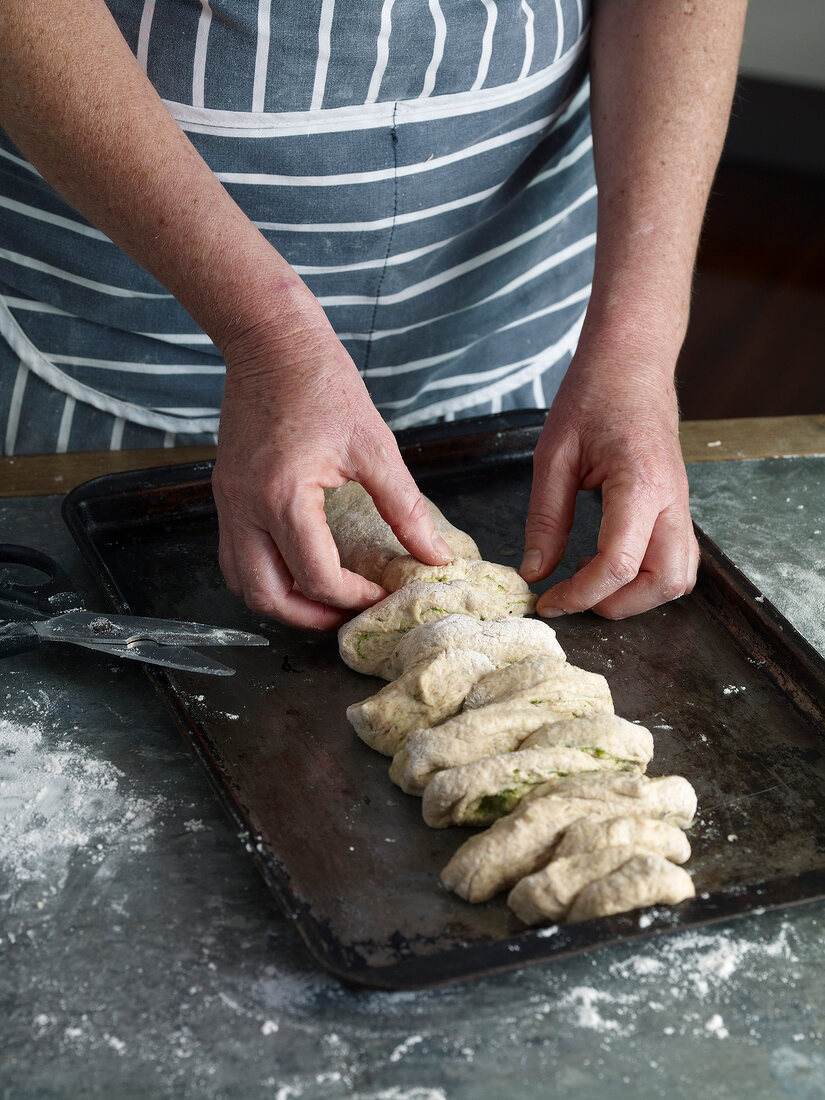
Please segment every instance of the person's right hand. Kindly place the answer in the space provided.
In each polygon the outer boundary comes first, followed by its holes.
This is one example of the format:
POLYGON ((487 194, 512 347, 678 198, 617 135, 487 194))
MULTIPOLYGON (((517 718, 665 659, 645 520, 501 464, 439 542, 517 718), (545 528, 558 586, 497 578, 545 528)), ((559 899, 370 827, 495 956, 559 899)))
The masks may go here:
POLYGON ((290 291, 288 304, 276 321, 232 337, 223 345, 227 374, 213 484, 220 526, 219 561, 228 586, 255 611, 301 628, 321 630, 339 626, 351 613, 365 608, 387 595, 379 585, 341 567, 337 550, 325 519, 323 490, 356 480, 370 493, 380 513, 408 552, 429 564, 443 564, 455 556, 435 528, 426 502, 403 461, 394 437, 374 406, 356 368, 308 290, 290 291))

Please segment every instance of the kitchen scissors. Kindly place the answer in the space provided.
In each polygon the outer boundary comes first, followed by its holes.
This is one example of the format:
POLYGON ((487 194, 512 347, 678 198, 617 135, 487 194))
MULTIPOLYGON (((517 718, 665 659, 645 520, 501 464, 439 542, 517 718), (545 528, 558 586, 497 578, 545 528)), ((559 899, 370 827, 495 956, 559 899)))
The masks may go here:
POLYGON ((203 624, 155 618, 91 612, 66 572, 49 555, 27 547, 0 542, 0 658, 35 649, 45 642, 71 643, 119 657, 186 671, 217 675, 233 675, 233 669, 187 646, 268 645, 268 640, 260 635, 203 624), (39 583, 27 584, 12 579, 12 571, 5 567, 35 569, 47 577, 39 583))

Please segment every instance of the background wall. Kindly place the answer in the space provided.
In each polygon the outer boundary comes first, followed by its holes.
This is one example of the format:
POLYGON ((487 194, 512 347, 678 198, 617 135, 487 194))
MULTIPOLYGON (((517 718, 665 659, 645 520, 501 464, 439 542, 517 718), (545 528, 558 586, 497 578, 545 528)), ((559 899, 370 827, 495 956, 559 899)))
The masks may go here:
POLYGON ((690 325, 677 372, 681 408, 685 419, 825 413, 825 66, 825 0, 750 0, 740 64, 741 74, 723 157, 712 191, 699 252, 690 325))
POLYGON ((825 88, 825 0, 750 0, 740 65, 743 74, 764 79, 825 88))

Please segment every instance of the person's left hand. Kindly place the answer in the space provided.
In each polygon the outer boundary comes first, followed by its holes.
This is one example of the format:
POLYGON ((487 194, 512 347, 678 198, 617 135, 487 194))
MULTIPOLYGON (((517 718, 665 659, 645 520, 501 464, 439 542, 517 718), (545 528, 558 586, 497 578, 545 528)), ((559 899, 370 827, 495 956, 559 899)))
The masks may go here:
POLYGON ((689 511, 687 478, 679 444, 677 402, 671 374, 640 354, 628 354, 603 365, 596 354, 580 347, 555 399, 535 451, 533 484, 526 527, 525 554, 520 573, 530 583, 549 576, 561 561, 572 526, 577 490, 601 488, 603 509, 596 556, 582 563, 574 576, 553 586, 538 600, 537 613, 548 618, 590 609, 604 617, 616 619, 640 613, 693 590, 700 556, 689 511))

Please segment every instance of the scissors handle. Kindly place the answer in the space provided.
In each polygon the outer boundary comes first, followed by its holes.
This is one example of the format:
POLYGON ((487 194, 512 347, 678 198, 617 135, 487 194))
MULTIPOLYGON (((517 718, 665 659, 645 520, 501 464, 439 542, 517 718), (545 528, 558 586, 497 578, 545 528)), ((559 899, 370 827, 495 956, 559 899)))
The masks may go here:
POLYGON ((26 623, 17 623, 0 625, 0 658, 6 657, 38 648, 41 643, 41 639, 32 626, 26 623))
POLYGON ((4 614, 10 609, 12 614, 22 613, 29 618, 34 616, 50 617, 66 611, 85 608, 84 598, 77 593, 69 576, 49 555, 27 547, 12 544, 0 543, 0 611, 4 614), (45 574, 46 580, 36 584, 24 584, 3 576, 2 564, 27 567, 45 574))

